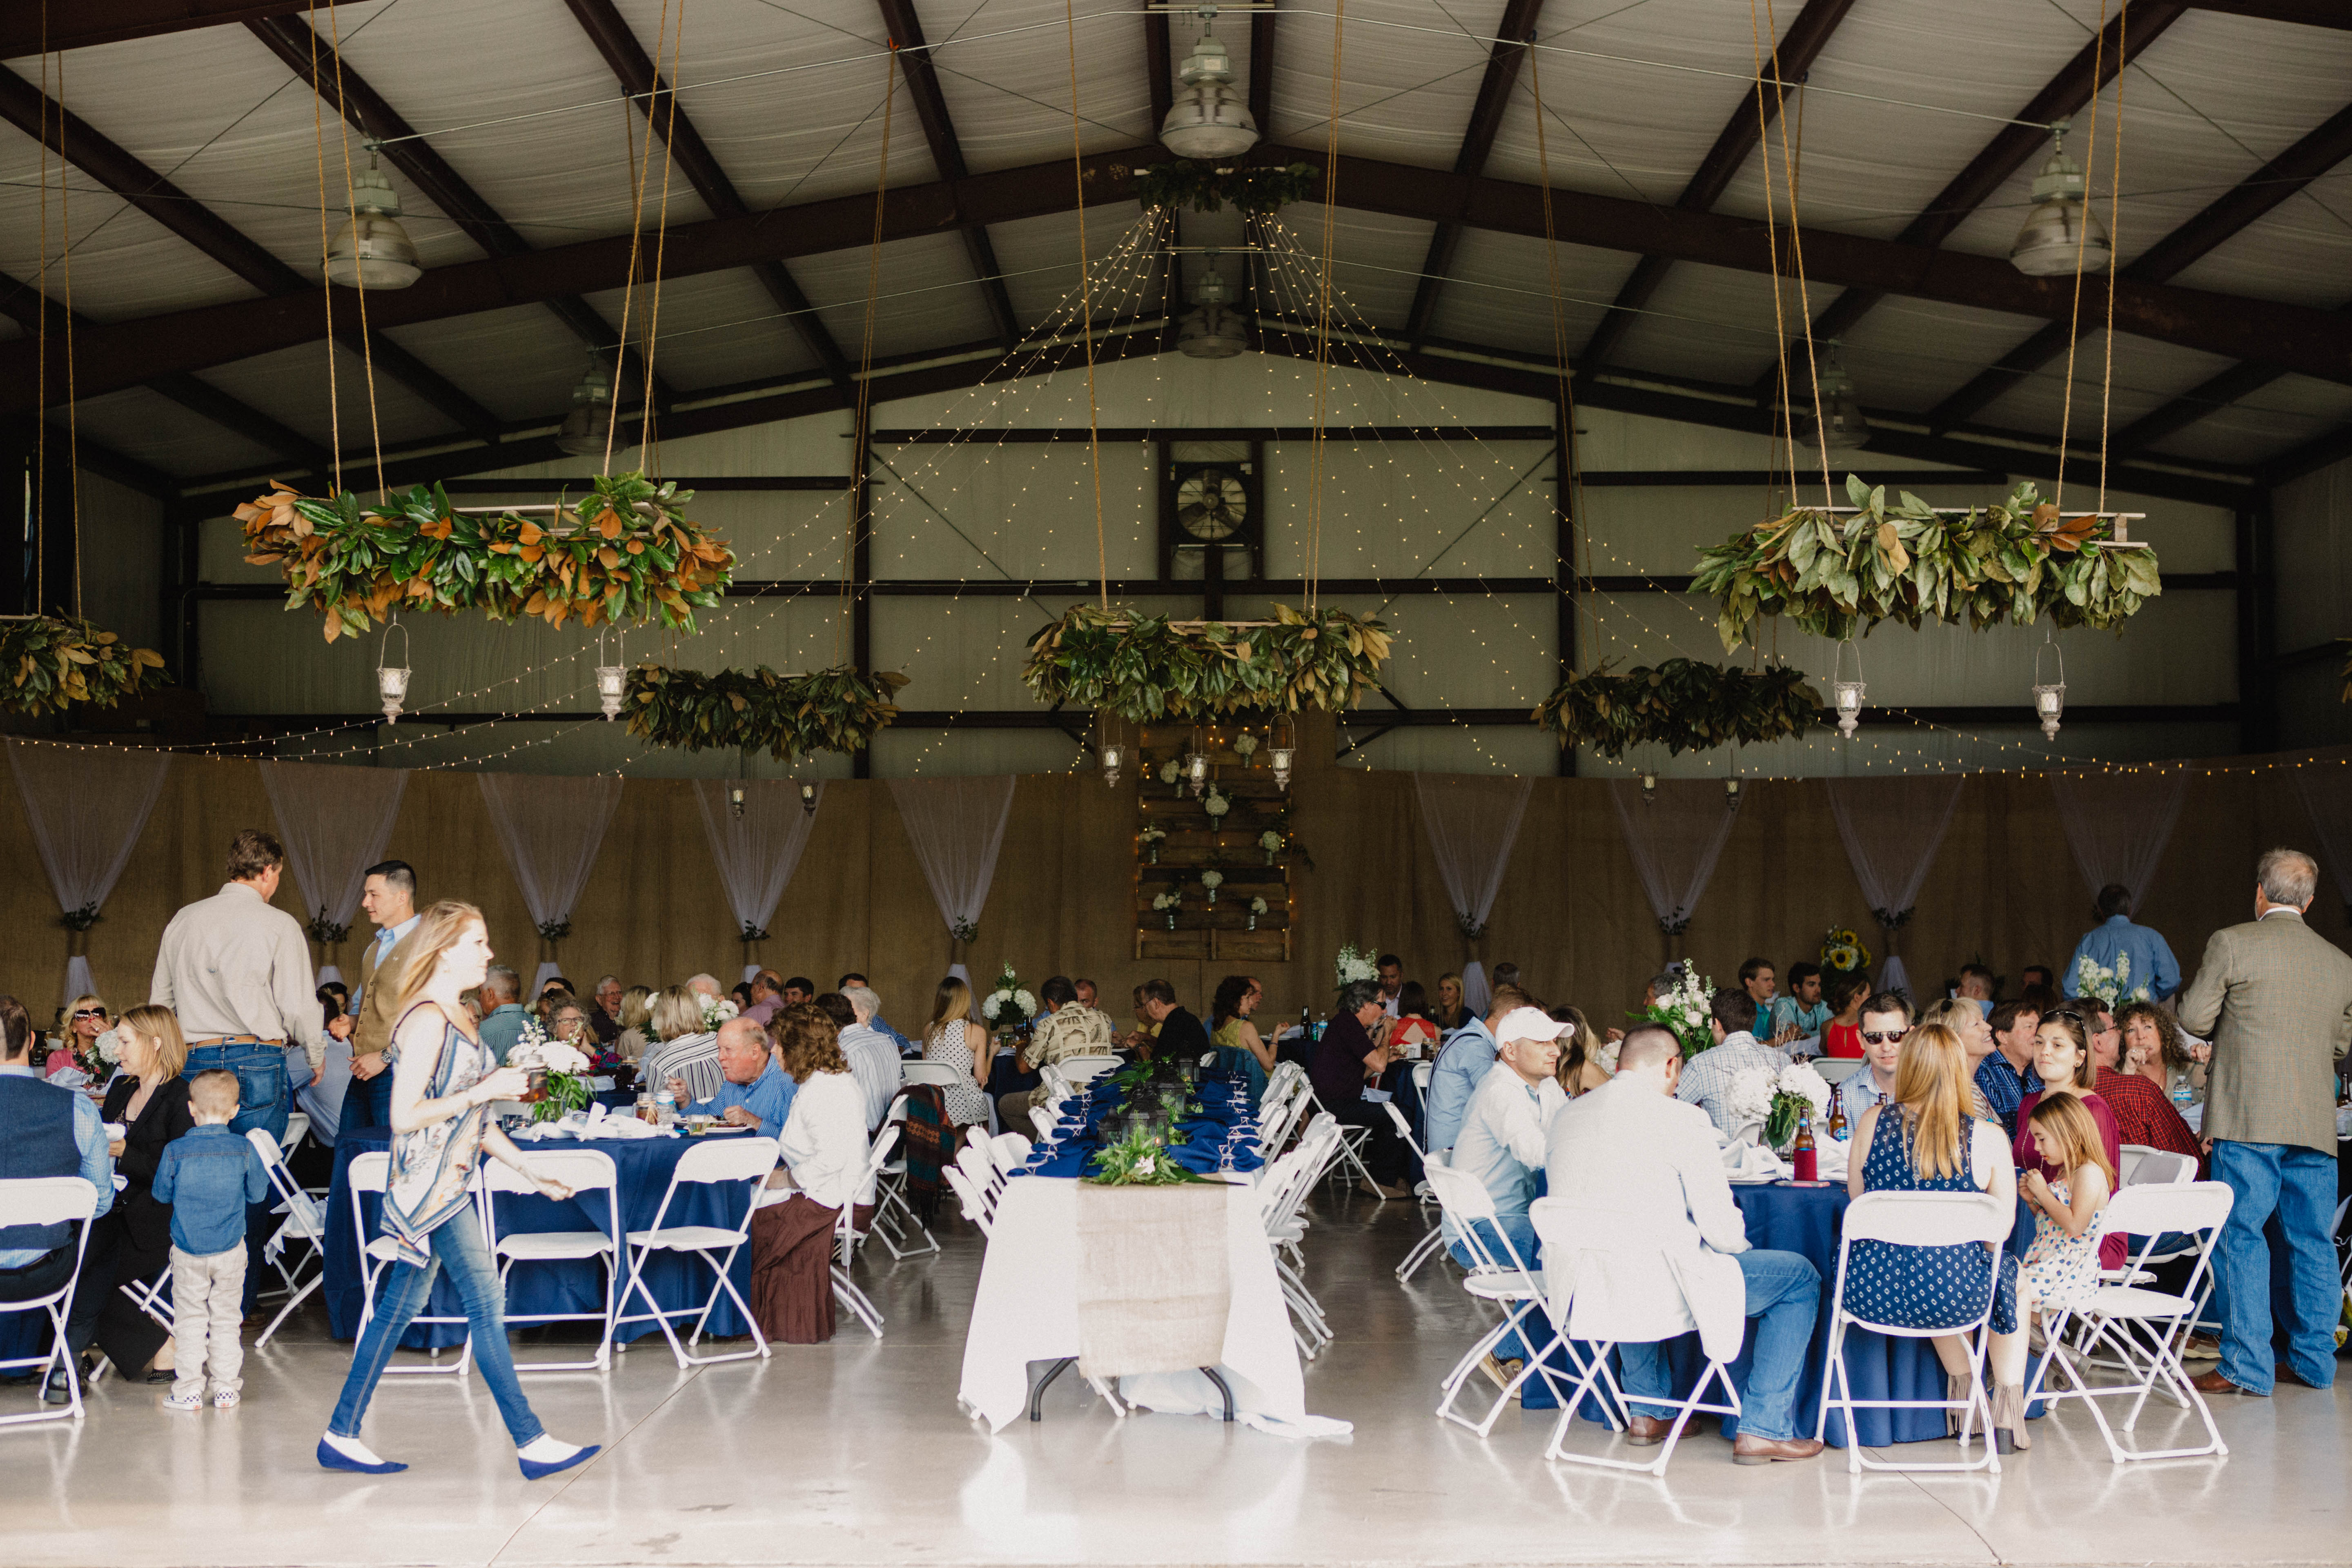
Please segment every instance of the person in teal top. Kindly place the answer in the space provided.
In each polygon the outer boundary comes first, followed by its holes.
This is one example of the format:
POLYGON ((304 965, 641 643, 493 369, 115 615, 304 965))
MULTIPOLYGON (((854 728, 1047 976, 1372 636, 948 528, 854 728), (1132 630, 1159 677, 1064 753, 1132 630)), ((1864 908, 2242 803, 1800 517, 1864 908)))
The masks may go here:
POLYGON ((1773 1000, 1768 1039, 1817 1037, 1823 1034, 1833 1014, 1822 996, 1822 974, 1818 964, 1800 962, 1790 966, 1788 992, 1773 1000))

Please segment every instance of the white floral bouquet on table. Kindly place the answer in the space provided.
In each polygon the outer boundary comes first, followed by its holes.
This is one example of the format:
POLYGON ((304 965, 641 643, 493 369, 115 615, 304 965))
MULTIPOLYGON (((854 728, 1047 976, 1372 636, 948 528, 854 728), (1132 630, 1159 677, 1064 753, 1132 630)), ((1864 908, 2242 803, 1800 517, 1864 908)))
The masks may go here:
POLYGON ((1676 986, 1643 1011, 1628 1014, 1629 1017, 1666 1027, 1678 1037, 1685 1060, 1715 1045, 1710 1026, 1712 981, 1686 965, 1680 970, 1676 986))
POLYGON ((1176 760, 1170 760, 1162 764, 1158 771, 1158 775, 1163 784, 1173 784, 1177 783, 1181 772, 1181 763, 1176 760))
POLYGON ((1370 952, 1349 944, 1340 948, 1335 959, 1336 984, 1339 989, 1356 981, 1378 981, 1378 970, 1374 956, 1370 952))
POLYGON ((558 1120, 570 1110, 586 1109, 594 1098, 587 1077, 591 1064, 586 1055, 567 1042, 551 1039, 538 1018, 526 1015, 514 1047, 509 1052, 508 1065, 544 1069, 543 1086, 539 1098, 531 1101, 531 1121, 536 1123, 558 1120))
POLYGON ((701 1015, 704 1029, 714 1032, 725 1022, 738 1016, 740 1009, 731 998, 705 996, 701 1003, 701 1015))
POLYGON ((1203 808, 1213 822, 1219 822, 1231 810, 1232 801, 1213 785, 1205 800, 1203 808))
POLYGON ((994 985, 982 1004, 983 1016, 992 1027, 999 1029, 1012 1028, 1034 1017, 1039 1009, 1037 999, 1018 979, 1008 960, 1002 966, 994 985))
POLYGON ((2077 994, 2095 998, 2112 1009, 2125 1003, 2153 1000, 2148 986, 2144 983, 2135 987, 2130 985, 2131 967, 2129 952, 2118 952, 2113 969, 2098 965, 2085 953, 2078 959, 2074 979, 2077 994))
POLYGON ((1213 906, 1216 901, 1216 895, 1224 879, 1223 874, 1217 869, 1211 868, 1201 871, 1200 881, 1208 893, 1208 902, 1213 906))
POLYGON ((1734 1079, 1725 1102, 1727 1110, 1735 1126, 1745 1128, 1748 1124, 1767 1122, 1773 1113, 1777 1096, 1778 1072, 1769 1067, 1760 1066, 1741 1070, 1734 1079))
POLYGON ((1826 1114, 1832 1092, 1826 1079, 1809 1065, 1792 1064, 1780 1069, 1773 1082, 1769 1110, 1765 1119, 1766 1141, 1778 1150, 1794 1140, 1801 1116, 1809 1112, 1817 1121, 1826 1114))

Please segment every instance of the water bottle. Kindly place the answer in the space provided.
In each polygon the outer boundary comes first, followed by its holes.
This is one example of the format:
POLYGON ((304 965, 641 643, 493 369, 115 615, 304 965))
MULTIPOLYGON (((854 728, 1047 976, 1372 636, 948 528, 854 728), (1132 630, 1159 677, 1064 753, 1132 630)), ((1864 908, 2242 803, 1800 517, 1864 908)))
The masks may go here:
POLYGON ((655 1119, 657 1126, 667 1129, 674 1125, 677 1119, 677 1102, 674 1095, 668 1089, 665 1088, 656 1092, 654 1099, 655 1119))
POLYGON ((2184 1112, 2193 1103, 2193 1094, 2189 1073, 2184 1069, 2176 1071, 2172 1077, 2169 1094, 2174 1106, 2184 1112))

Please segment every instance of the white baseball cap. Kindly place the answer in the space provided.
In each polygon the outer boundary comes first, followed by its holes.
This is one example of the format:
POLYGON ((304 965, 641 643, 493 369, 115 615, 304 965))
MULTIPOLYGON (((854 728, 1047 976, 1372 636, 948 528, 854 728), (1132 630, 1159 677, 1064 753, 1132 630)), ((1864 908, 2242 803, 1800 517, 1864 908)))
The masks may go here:
POLYGON ((1500 1020, 1495 1034, 1498 1046, 1522 1040, 1554 1040, 1574 1034, 1574 1025, 1554 1020, 1542 1011, 1533 1006, 1521 1006, 1513 1009, 1500 1020))

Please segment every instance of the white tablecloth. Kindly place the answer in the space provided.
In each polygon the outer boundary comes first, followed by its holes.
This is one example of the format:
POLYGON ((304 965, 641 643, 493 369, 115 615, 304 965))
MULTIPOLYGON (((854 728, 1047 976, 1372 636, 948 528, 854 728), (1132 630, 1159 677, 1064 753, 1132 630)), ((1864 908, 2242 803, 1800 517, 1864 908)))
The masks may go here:
MULTIPOLYGON (((1079 1350, 1075 1179, 1021 1177, 1009 1183, 997 1209, 970 1321, 960 1386, 960 1398, 989 1422, 992 1434, 1026 1414, 1030 1363, 1076 1355, 1079 1350)), ((1302 1427, 1315 1426, 1306 1415, 1299 1359, 1264 1231, 1256 1192, 1236 1184, 1228 1193, 1225 1232, 1232 1291, 1221 1371, 1233 1388, 1237 1410, 1302 1427)), ((1198 1373, 1126 1380, 1131 1397, 1162 1409, 1178 1409, 1181 1400, 1147 1396, 1143 1384, 1159 1391, 1181 1377, 1210 1392, 1198 1373)))

